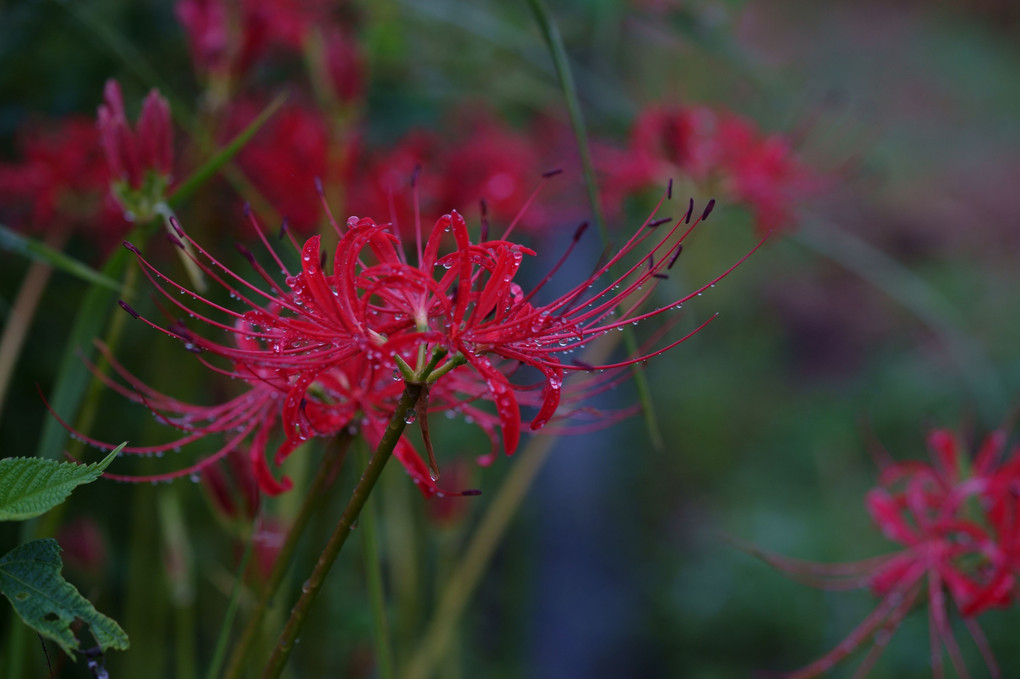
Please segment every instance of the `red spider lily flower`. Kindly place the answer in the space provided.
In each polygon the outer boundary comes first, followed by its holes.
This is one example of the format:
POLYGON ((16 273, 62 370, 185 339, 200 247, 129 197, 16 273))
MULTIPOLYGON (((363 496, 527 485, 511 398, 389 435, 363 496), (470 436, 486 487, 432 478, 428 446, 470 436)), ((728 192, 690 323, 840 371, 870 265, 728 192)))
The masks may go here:
POLYGON ((69 117, 57 123, 31 126, 20 131, 17 138, 21 161, 0 164, 0 215, 5 223, 19 229, 52 233, 75 227, 90 227, 90 236, 104 243, 115 237, 122 236, 126 224, 108 195, 110 178, 94 121, 81 117, 69 117))
POLYGON ((443 178, 428 172, 419 172, 417 168, 443 166, 442 147, 439 137, 433 132, 422 129, 415 129, 404 135, 392 148, 366 153, 359 163, 361 169, 351 177, 353 188, 347 192, 347 211, 352 214, 380 215, 399 228, 412 224, 416 215, 423 211, 427 213, 436 208, 428 197, 442 195, 443 189, 443 178), (415 177, 420 197, 424 197, 425 203, 416 205, 409 189, 411 177, 415 177))
POLYGON ((324 17, 326 7, 324 2, 301 0, 243 0, 237 3, 220 0, 179 0, 175 5, 175 13, 186 33, 193 60, 199 73, 217 79, 241 76, 274 45, 299 53, 308 30, 324 17))
MULTIPOLYGON (((534 177, 539 175, 542 168, 537 145, 527 136, 502 123, 482 108, 461 113, 451 124, 453 143, 442 141, 434 132, 423 129, 411 130, 392 149, 365 154, 364 170, 351 177, 356 188, 349 192, 347 207, 355 214, 384 215, 397 226, 411 224, 418 213, 445 213, 462 206, 476 206, 482 200, 495 217, 510 218, 530 196, 534 177), (421 167, 443 167, 443 175, 415 171, 421 167), (417 175, 418 194, 407 191, 410 177, 417 175), (414 199, 422 201, 415 206, 414 199)), ((539 229, 544 221, 541 213, 534 205, 528 211, 529 219, 520 225, 533 231, 539 229)))
POLYGON ((676 107, 656 106, 648 109, 635 120, 626 152, 599 148, 603 170, 606 175, 607 201, 610 210, 618 210, 623 198, 631 193, 659 183, 679 171, 700 184, 708 183, 721 189, 728 199, 748 207, 754 215, 757 228, 763 233, 791 225, 794 207, 818 189, 820 181, 796 155, 785 138, 779 135, 764 136, 753 123, 726 112, 715 112, 702 107, 676 107))
MULTIPOLYGON (((238 157, 238 163, 253 183, 297 232, 307 234, 315 230, 322 216, 315 188, 315 179, 336 180, 342 183, 345 177, 335 175, 330 165, 329 151, 331 147, 328 124, 320 113, 298 106, 287 106, 277 113, 242 150, 238 157)), ((253 102, 244 101, 233 105, 229 115, 228 130, 240 131, 253 120, 262 109, 253 102)))
MULTIPOLYGON (((538 175, 542 169, 538 149, 529 137, 500 122, 490 115, 474 112, 458 124, 458 128, 468 130, 467 134, 447 152, 443 166, 446 170, 443 176, 443 188, 439 209, 445 212, 457 206, 476 204, 483 199, 496 217, 508 217, 515 214, 531 193, 532 178, 538 175)), ((541 217, 533 206, 529 211, 527 224, 530 229, 540 229, 541 217)))
POLYGON ((801 679, 820 676, 866 643, 872 645, 855 676, 865 677, 906 615, 923 597, 928 599, 932 666, 935 677, 944 677, 942 650, 944 646, 959 677, 969 676, 950 625, 948 602, 954 603, 993 677, 1001 675, 976 617, 991 608, 1010 606, 1014 601, 1018 561, 1016 473, 1020 450, 1015 448, 1006 464, 996 464, 1006 444, 1003 431, 989 435, 972 462, 965 459, 958 438, 949 431, 935 430, 928 438, 933 462, 884 462, 878 485, 866 497, 867 509, 885 537, 904 546, 902 551, 859 562, 843 564, 816 564, 751 549, 794 578, 820 588, 833 589, 868 588, 881 600, 875 610, 832 651, 809 665, 786 676, 801 679))
POLYGON ((711 212, 712 203, 692 222, 693 200, 684 218, 675 220, 649 218, 619 251, 568 292, 544 304, 533 301, 563 260, 527 295, 514 279, 530 250, 507 240, 520 217, 512 222, 500 239, 471 242, 465 221, 456 211, 440 218, 426 237, 416 220, 413 240, 417 264, 410 263, 397 228, 352 216, 343 227, 334 223, 339 239, 331 263, 318 235, 293 246, 300 252, 300 271, 290 272, 253 218, 252 225, 285 280, 280 284, 245 247, 239 248, 261 281, 257 285, 219 262, 176 225, 175 245, 191 244, 195 264, 244 308, 239 311, 192 291, 161 273, 130 244, 144 272, 169 304, 171 321, 160 325, 121 303, 128 313, 181 342, 207 367, 246 383, 245 392, 215 407, 184 404, 144 385, 110 360, 128 387, 107 379, 112 388, 151 409, 161 421, 183 431, 182 438, 161 446, 123 449, 128 453, 150 454, 170 450, 212 433, 227 439, 221 450, 185 469, 144 479, 163 480, 201 471, 245 445, 261 490, 273 495, 289 488, 288 480, 276 481, 265 457, 271 440, 280 439, 273 460, 278 465, 306 440, 347 431, 363 434, 372 446, 380 440, 403 389, 400 378, 413 365, 433 364, 418 412, 429 459, 428 466, 405 439, 394 453, 426 495, 446 493, 435 484, 438 473, 427 431, 428 413, 444 410, 472 415, 491 437, 498 427, 503 450, 509 455, 517 448, 522 423, 521 406, 537 408, 529 428, 542 429, 565 404, 574 413, 582 394, 563 388, 566 373, 609 372, 581 383, 588 393, 612 386, 622 368, 669 350, 687 337, 647 349, 618 362, 594 366, 568 357, 607 333, 663 315, 716 283, 741 262, 691 293, 648 309, 652 291, 678 259, 687 235, 711 212), (210 339, 172 316, 191 319, 227 335, 227 342, 210 339), (521 367, 533 369, 540 381, 515 379, 521 367), (636 252, 641 252, 635 263, 622 263, 636 252))
POLYGON ((121 205, 128 219, 146 219, 154 214, 154 206, 164 199, 164 195, 172 180, 172 128, 169 105, 156 89, 152 89, 143 103, 136 127, 133 131, 126 117, 120 85, 113 79, 107 81, 104 90, 104 103, 98 108, 97 123, 103 150, 112 176, 111 193, 121 205))

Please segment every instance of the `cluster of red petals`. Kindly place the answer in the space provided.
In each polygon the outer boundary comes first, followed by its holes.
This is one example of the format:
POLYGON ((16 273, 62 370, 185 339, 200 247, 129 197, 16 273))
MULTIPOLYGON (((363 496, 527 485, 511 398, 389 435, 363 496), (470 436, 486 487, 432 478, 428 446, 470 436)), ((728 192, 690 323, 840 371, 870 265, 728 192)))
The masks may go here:
MULTIPOLYGON (((592 365, 570 356, 606 333, 666 314, 715 283, 736 266, 686 296, 649 308, 651 293, 676 262, 688 234, 712 209, 692 221, 693 200, 683 219, 648 219, 617 252, 568 292, 540 305, 537 296, 563 260, 528 294, 515 280, 525 257, 535 252, 506 239, 513 223, 501 238, 471 242, 465 221, 456 211, 442 216, 426 236, 416 222, 413 264, 395 227, 352 216, 344 226, 333 224, 340 240, 331 253, 323 250, 320 235, 301 243, 290 239, 300 256, 300 268, 292 272, 251 217, 272 266, 285 277, 281 285, 248 249, 238 246, 259 281, 257 285, 219 262, 182 230, 172 240, 182 248, 190 243, 196 263, 236 301, 222 304, 164 276, 130 243, 144 272, 165 298, 172 319, 164 325, 147 319, 122 303, 126 311, 183 343, 203 364, 246 385, 239 395, 213 407, 184 403, 144 385, 108 356, 118 379, 104 378, 110 386, 128 398, 146 405, 161 421, 184 432, 181 438, 160 446, 124 449, 128 453, 161 454, 214 434, 224 439, 221 448, 187 468, 143 479, 157 481, 201 472, 239 449, 245 449, 260 490, 274 495, 290 488, 288 479, 276 480, 266 457, 271 448, 277 466, 308 439, 346 432, 363 434, 372 446, 380 440, 403 389, 398 363, 413 365, 434 356, 439 377, 428 386, 426 414, 441 411, 470 418, 489 435, 494 447, 483 457, 489 461, 500 447, 509 455, 517 449, 522 427, 522 409, 533 410, 529 429, 538 430, 554 419, 585 412, 584 399, 625 379, 623 367, 664 352, 687 338, 649 347, 617 363, 592 365), (220 341, 191 330, 191 321, 211 327, 220 341), (580 381, 563 384, 566 373, 585 372, 580 381)), ((394 454, 428 496, 441 493, 429 468, 408 441, 401 439, 394 454)), ((611 414, 595 424, 615 421, 611 414)))
POLYGON ((235 77, 243 75, 270 50, 275 48, 294 53, 301 53, 309 32, 318 27, 325 26, 324 37, 329 74, 339 99, 348 100, 360 95, 363 85, 362 60, 356 46, 347 33, 329 22, 329 3, 319 0, 242 0, 238 2, 223 0, 179 0, 175 5, 175 13, 184 30, 196 69, 202 74, 216 78, 235 77))
POLYGON ((25 128, 19 135, 18 144, 21 160, 8 163, 0 163, 0 216, 5 224, 21 229, 52 232, 81 225, 90 225, 93 236, 103 240, 102 235, 118 236, 123 233, 124 223, 117 208, 107 196, 110 177, 94 121, 87 118, 69 117, 54 125, 42 125, 25 128))
POLYGON ((648 108, 634 121, 627 149, 620 151, 603 149, 601 166, 605 176, 606 200, 611 209, 618 209, 621 201, 631 193, 661 184, 666 178, 680 174, 688 176, 697 183, 709 183, 723 191, 729 201, 745 205, 752 211, 758 228, 762 233, 790 226, 794 218, 794 208, 807 196, 817 190, 820 181, 798 158, 787 140, 779 135, 764 135, 749 121, 729 113, 713 111, 702 107, 663 107, 648 108))
MULTIPOLYGON (((330 155, 331 151, 338 150, 339 146, 331 143, 329 126, 321 113, 304 107, 289 105, 280 110, 238 154, 238 163, 261 193, 288 221, 297 232, 307 234, 316 230, 322 215, 314 180, 319 179, 331 184, 345 185, 346 173, 330 155)), ((231 134, 239 132, 255 119, 263 107, 252 101, 241 101, 233 104, 230 111, 227 127, 231 134)))
POLYGON ((114 181, 122 182, 131 190, 142 190, 153 174, 167 184, 173 172, 172 129, 169 105, 156 89, 152 89, 143 102, 136 127, 132 128, 126 117, 121 89, 117 81, 109 79, 104 88, 104 103, 98 107, 97 125, 104 154, 114 181))
MULTIPOLYGON (((425 130, 412 129, 390 148, 367 149, 355 139, 332 139, 329 123, 320 112, 297 105, 288 105, 271 119, 241 152, 237 161, 265 197, 299 234, 312 233, 323 219, 315 191, 316 179, 334 188, 330 198, 342 202, 347 213, 380 215, 397 224, 411 223, 417 211, 439 215, 461 206, 476 206, 483 202, 494 218, 510 218, 527 199, 543 167, 538 151, 527 136, 487 115, 475 113, 460 120, 452 141, 425 130), (445 169, 441 175, 424 171, 419 178, 423 202, 416 207, 408 186, 418 167, 445 169)), ((262 109, 253 102, 233 103, 227 128, 232 132, 242 130, 262 109)), ((530 209, 528 224, 532 229, 543 220, 538 210, 530 209)))
POLYGON ((935 677, 944 677, 942 646, 946 650, 958 676, 969 677, 949 621, 949 601, 955 605, 993 677, 1001 676, 976 617, 990 609, 1009 606, 1017 601, 1016 583, 1020 568, 1020 447, 1012 449, 1003 460, 1007 436, 1002 430, 989 435, 972 460, 952 432, 937 429, 928 437, 932 463, 917 461, 884 464, 878 484, 865 498, 869 513, 887 538, 903 546, 899 552, 851 564, 813 564, 770 555, 766 558, 783 570, 815 586, 834 589, 868 588, 881 600, 877 607, 840 645, 824 657, 788 676, 805 679, 824 673, 863 644, 872 646, 856 676, 865 676, 907 613, 922 599, 928 599, 932 665, 935 677))

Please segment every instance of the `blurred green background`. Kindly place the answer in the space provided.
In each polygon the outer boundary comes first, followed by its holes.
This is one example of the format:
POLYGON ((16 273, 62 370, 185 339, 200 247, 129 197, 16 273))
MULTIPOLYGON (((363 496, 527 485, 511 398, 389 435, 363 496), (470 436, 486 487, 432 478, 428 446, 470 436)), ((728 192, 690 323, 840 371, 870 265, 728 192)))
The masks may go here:
MULTIPOLYGON (((593 139, 622 141, 635 114, 664 99, 727 109, 791 138, 803 159, 829 179, 796 220, 715 289, 686 306, 690 326, 720 312, 708 329, 649 365, 648 375, 666 446, 656 452, 639 417, 595 434, 562 439, 524 503, 457 631, 454 648, 437 677, 739 677, 800 667, 836 646, 874 607, 868 592, 821 592, 795 583, 724 541, 728 534, 793 557, 844 562, 893 551, 864 513, 863 498, 877 476, 868 448, 877 441, 897 458, 924 458, 924 435, 933 425, 957 428, 972 442, 1008 418, 1020 379, 1020 206, 1015 185, 1020 174, 1020 11, 1013 2, 632 2, 550 2, 574 66, 582 105, 593 139)), ((128 631, 133 647, 106 662, 112 677, 188 676, 188 643, 200 671, 210 658, 240 548, 235 529, 218 522, 199 485, 183 481, 159 487, 95 483, 74 493, 63 521, 94 521, 105 553, 98 565, 76 569, 65 553, 69 580, 128 631), (181 509, 192 571, 176 595, 165 573, 167 543, 156 528, 168 494, 181 509)), ((388 1, 350 5, 371 67, 365 107, 366 137, 384 144, 413 126, 438 127, 465 100, 484 102, 515 125, 546 115, 566 120, 550 58, 526 3, 388 1)), ((134 102, 153 84, 187 102, 198 88, 171 3, 125 2, 14 2, 0 8, 0 159, 15 159, 14 134, 31 120, 95 111, 105 78, 117 77, 134 102), (125 44, 145 55, 145 65, 129 58, 125 44)), ((380 501, 397 666, 411 653, 464 540, 516 460, 502 459, 473 473, 472 485, 484 491, 455 526, 430 523, 422 500, 399 469, 387 469, 380 501)), ((373 677, 371 626, 358 540, 338 563, 291 666, 293 677, 373 677)), ((47 416, 34 385, 49 393, 83 286, 58 272, 44 294, 16 371, 0 426, 3 455, 32 454, 47 416)), ((724 269, 757 241, 746 209, 721 203, 685 251, 678 293, 724 269)), ((117 354, 150 383, 186 398, 209 388, 195 366, 169 368, 172 343, 130 323, 117 354)), ((927 614, 922 608, 909 615, 870 677, 930 677, 927 614)), ((160 433, 147 413, 106 392, 93 435, 106 440, 143 441, 160 433)), ((328 508, 313 527, 288 584, 290 600, 342 506, 355 472, 348 464, 328 508)), ((1005 677, 1020 675, 1016 610, 981 617, 1005 677)), ((485 452, 479 433, 442 423, 435 435, 447 460, 485 452)), ((6 315, 29 263, 15 254, 1 253, 0 312, 6 315)), ((563 232, 535 242, 553 243, 528 274, 535 280, 555 260, 576 223, 563 220, 563 232)), ((295 64, 282 61, 256 71, 269 90, 293 86, 295 64)), ((615 234, 641 222, 651 203, 633 198, 615 234)), ((87 235, 77 234, 66 250, 87 262, 99 256, 87 235)), ((958 635, 975 676, 984 676, 979 655, 957 619, 958 635)), ((557 180, 577 193, 577 217, 587 213, 579 171, 557 180)), ((287 495, 266 504, 266 513, 287 516, 301 498, 287 495)), ((578 257, 575 274, 585 275, 599 251, 594 246, 578 257)), ((636 398, 628 385, 604 404, 623 408, 636 398)), ((299 482, 317 452, 287 468, 299 482)), ((16 545, 17 527, 1 526, 0 545, 16 545)), ((59 676, 90 676, 80 663, 62 668, 59 676)), ((45 676, 37 645, 31 676, 45 676)), ((831 676, 852 676, 853 659, 831 676)), ((577 168, 567 143, 562 165, 577 168)), ((13 619, 0 615, 2 639, 13 619)), ((217 219, 241 220, 228 208, 217 219)))

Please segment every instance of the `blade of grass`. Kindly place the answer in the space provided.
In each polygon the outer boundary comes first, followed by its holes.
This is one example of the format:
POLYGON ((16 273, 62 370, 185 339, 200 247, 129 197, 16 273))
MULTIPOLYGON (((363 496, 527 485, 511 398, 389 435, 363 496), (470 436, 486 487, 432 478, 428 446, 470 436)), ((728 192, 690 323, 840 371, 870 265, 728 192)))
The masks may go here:
POLYGON ((33 262, 21 284, 10 312, 5 322, 0 342, 0 414, 2 414, 6 395, 19 356, 33 318, 52 271, 51 267, 41 262, 33 262))
MULTIPOLYGON (((587 192, 594 221, 604 247, 609 249, 611 241, 602 213, 596 174, 589 147, 586 128, 569 60, 559 29, 541 0, 527 0, 549 49, 563 94, 580 156, 587 192)), ((631 368, 650 439, 655 450, 662 451, 664 443, 652 403, 647 379, 641 364, 634 364, 631 368)), ((630 327, 623 332, 625 348, 628 353, 635 353, 638 343, 630 327)))
MULTIPOLYGON (((426 679, 434 674, 454 638, 457 623, 479 583, 497 547, 531 486, 559 438, 553 435, 534 437, 522 451, 492 502, 487 508, 455 568, 451 569, 444 588, 439 595, 434 613, 410 658, 402 679, 426 679)), ((601 363, 616 349, 620 333, 611 333, 587 348, 582 358, 589 363, 601 363)))
MULTIPOLYGON (((365 562, 366 583, 372 613, 374 638, 378 675, 379 679, 394 679, 393 658, 383 582, 375 508, 373 498, 369 497, 361 514, 359 525, 362 536, 365 562)), ((359 443, 360 453, 359 457, 363 467, 367 468, 370 458, 370 452, 363 438, 359 443)))
POLYGON ((406 667, 402 679, 427 679, 432 676, 445 654, 457 624, 486 569, 507 528, 558 439, 553 436, 539 436, 531 439, 525 449, 519 453, 512 470, 505 480, 481 520, 456 568, 451 571, 437 603, 433 617, 406 667))
POLYGON ((102 286, 120 292, 121 285, 114 279, 71 257, 41 241, 36 240, 18 233, 0 223, 0 249, 9 251, 73 275, 88 283, 102 286))
MULTIPOLYGON (((70 330, 57 374, 56 385, 49 399, 52 409, 67 421, 73 421, 89 378, 89 372, 78 352, 90 352, 93 339, 101 334, 110 312, 116 301, 116 293, 105 287, 93 285, 86 292, 70 330)), ((44 425, 36 456, 53 459, 60 457, 62 443, 68 434, 55 418, 49 418, 44 425)), ((119 247, 111 256, 101 270, 104 275, 113 278, 121 278, 127 269, 131 253, 119 247)))
POLYGON ((351 435, 345 431, 338 436, 336 451, 326 451, 310 487, 306 491, 302 505, 289 530, 285 541, 278 554, 269 577, 259 597, 256 607, 249 615, 240 639, 231 654, 223 679, 238 679, 243 673, 267 611, 294 559, 294 555, 301 537, 311 518, 321 506, 325 495, 325 490, 342 464, 352 440, 351 435))
POLYGON ((186 179, 179 184, 167 199, 167 203, 172 206, 178 205, 192 194, 195 190, 209 179, 233 158, 241 149, 281 106, 287 99, 287 93, 281 93, 261 111, 257 117, 225 146, 215 153, 207 160, 186 179))
POLYGON ((228 605, 221 624, 213 656, 206 674, 206 679, 217 679, 220 675, 220 669, 226 658, 226 654, 230 633, 237 610, 246 570, 253 550, 256 527, 260 517, 256 516, 250 527, 244 550, 238 565, 228 601, 228 605))

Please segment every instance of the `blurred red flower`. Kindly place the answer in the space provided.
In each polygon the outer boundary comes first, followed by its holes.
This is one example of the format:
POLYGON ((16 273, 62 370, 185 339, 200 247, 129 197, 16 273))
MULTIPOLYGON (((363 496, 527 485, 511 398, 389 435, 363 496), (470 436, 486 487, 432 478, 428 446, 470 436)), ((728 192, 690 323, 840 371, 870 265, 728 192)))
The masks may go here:
POLYGON ((753 550, 782 571, 813 586, 829 589, 869 588, 880 600, 875 610, 834 649, 811 664, 786 676, 805 679, 823 674, 863 645, 872 645, 855 676, 866 676, 909 611, 923 599, 927 599, 931 642, 931 664, 936 677, 943 676, 943 645, 959 677, 969 676, 949 621, 949 600, 956 606, 993 678, 1000 672, 976 617, 989 609, 1010 606, 1015 600, 1016 575, 1020 562, 1020 526, 1017 522, 1020 479, 1020 448, 1014 448, 1004 463, 997 461, 1005 449, 1006 434, 999 430, 988 437, 972 461, 964 455, 958 437, 948 430, 935 430, 927 439, 933 462, 884 462, 878 486, 869 492, 865 501, 873 520, 887 538, 902 545, 902 551, 858 562, 842 564, 811 563, 753 550))
POLYGON ((660 186, 677 174, 688 176, 698 184, 709 184, 720 189, 729 201, 747 206, 754 215, 756 226, 762 233, 793 226, 797 202, 812 195, 820 185, 819 177, 798 158, 787 140, 780 135, 763 135, 752 122, 726 112, 716 112, 703 107, 679 107, 657 106, 646 109, 633 123, 629 145, 624 150, 599 147, 598 159, 604 176, 604 200, 611 211, 618 211, 624 199, 632 193, 654 186, 660 186))
POLYGON ((113 201, 108 196, 110 176, 94 121, 85 117, 70 116, 57 123, 32 125, 25 128, 18 134, 18 145, 22 159, 16 162, 0 163, 0 217, 12 227, 34 232, 55 233, 71 228, 88 228, 91 236, 104 243, 122 234, 126 225, 113 201))
POLYGON ((192 57, 198 73, 215 78, 236 77, 242 75, 272 47, 280 47, 299 53, 308 30, 324 19, 328 4, 320 0, 242 0, 238 2, 227 2, 223 0, 179 0, 175 5, 175 13, 185 31, 192 57))

